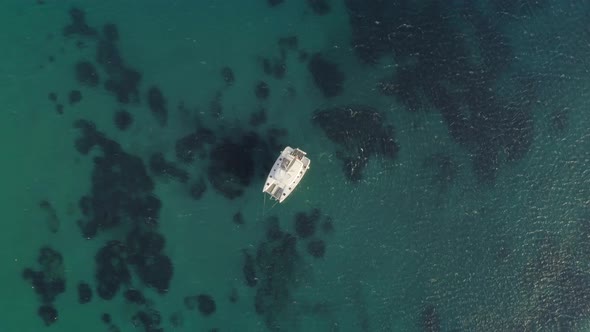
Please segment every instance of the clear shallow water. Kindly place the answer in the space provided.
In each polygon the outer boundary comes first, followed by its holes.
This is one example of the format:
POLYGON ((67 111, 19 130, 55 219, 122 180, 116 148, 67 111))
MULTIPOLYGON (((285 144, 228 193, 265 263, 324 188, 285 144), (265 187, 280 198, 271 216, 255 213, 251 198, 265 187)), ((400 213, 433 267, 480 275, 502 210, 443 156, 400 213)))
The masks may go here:
POLYGON ((43 305, 51 330, 106 330, 225 331, 552 331, 585 330, 590 312, 590 278, 588 274, 589 118, 587 114, 589 31, 587 26, 589 5, 579 1, 499 1, 462 5, 371 4, 360 1, 330 1, 330 12, 314 12, 306 1, 286 1, 273 7, 263 0, 248 3, 212 1, 132 4, 79 2, 58 4, 14 1, 2 4, 4 50, 0 60, 4 190, 0 190, 5 222, 2 244, 4 294, 0 327, 3 331, 40 331, 46 327, 37 310, 43 305), (313 167, 298 190, 285 204, 274 206, 259 193, 268 166, 284 144, 301 147, 312 157, 313 167), (198 145, 176 151, 177 141, 196 131, 201 128, 198 145), (117 129, 113 116, 123 109, 133 118, 127 130, 117 129), (81 305, 78 284, 88 283, 93 299, 81 305), (241 190, 239 196, 229 200, 215 185, 241 190), (224 82, 223 67, 229 67, 235 79, 224 82), (81 101, 69 102, 72 90, 80 91, 81 101), (190 195, 204 184, 206 189, 198 200, 190 195), (110 314, 111 323, 101 322, 102 313, 110 314), (162 158, 174 166, 157 167, 162 158), (163 110, 154 86, 165 99, 163 110), (43 246, 46 259, 36 262, 43 246), (298 218, 302 212, 319 218, 298 218), (195 150, 192 162, 182 162, 195 150), (84 145, 95 147, 84 155, 84 145))

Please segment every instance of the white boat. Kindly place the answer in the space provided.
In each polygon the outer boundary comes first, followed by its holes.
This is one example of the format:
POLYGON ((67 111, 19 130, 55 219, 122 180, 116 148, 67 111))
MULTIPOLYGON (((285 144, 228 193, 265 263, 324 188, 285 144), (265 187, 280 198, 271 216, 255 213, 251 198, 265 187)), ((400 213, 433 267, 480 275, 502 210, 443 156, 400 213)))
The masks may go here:
POLYGON ((305 152, 297 148, 294 149, 288 146, 287 146, 278 157, 271 170, 268 176, 262 191, 271 196, 271 199, 278 200, 279 203, 283 202, 294 190, 310 167, 310 159, 307 157, 305 152))

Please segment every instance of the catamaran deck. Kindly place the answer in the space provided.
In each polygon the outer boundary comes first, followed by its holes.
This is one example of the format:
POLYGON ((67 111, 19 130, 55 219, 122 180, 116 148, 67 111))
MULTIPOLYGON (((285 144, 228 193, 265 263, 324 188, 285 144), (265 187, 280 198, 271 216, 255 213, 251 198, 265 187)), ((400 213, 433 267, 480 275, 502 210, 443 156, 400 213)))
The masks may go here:
POLYGON ((310 159, 307 157, 305 152, 299 149, 294 149, 287 146, 282 152, 274 164, 268 176, 262 191, 268 194, 274 199, 282 202, 292 193, 303 177, 309 168, 310 164, 310 159))

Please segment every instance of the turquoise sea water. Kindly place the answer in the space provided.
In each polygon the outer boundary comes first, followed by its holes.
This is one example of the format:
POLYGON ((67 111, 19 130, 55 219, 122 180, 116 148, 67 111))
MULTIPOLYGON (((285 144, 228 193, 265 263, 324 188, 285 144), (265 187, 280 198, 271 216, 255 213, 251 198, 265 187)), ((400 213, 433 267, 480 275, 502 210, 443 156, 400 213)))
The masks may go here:
POLYGON ((590 2, 574 0, 460 1, 280 1, 30 1, 3 1, 0 12, 3 44, 0 65, 0 89, 3 187, 0 191, 3 213, 0 331, 424 331, 584 331, 590 329, 590 118, 587 101, 590 91, 590 2), (302 148, 312 160, 311 169, 294 194, 281 205, 263 198, 261 190, 266 172, 284 145, 302 148), (132 120, 125 131, 116 127, 115 114, 128 114, 132 120), (190 135, 193 145, 179 149, 179 140, 190 135), (78 289, 81 284, 89 285, 91 299, 78 289))

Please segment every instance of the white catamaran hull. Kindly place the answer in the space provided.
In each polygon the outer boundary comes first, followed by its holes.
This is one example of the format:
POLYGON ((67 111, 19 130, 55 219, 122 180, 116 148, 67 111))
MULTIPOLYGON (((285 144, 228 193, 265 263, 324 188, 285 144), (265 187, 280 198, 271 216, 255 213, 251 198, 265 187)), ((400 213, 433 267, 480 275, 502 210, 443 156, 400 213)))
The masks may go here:
POLYGON ((272 199, 282 202, 291 194, 309 169, 310 165, 310 159, 306 157, 306 153, 298 148, 294 149, 288 146, 287 146, 278 157, 273 166, 268 176, 263 188, 263 193, 269 194, 272 199))

